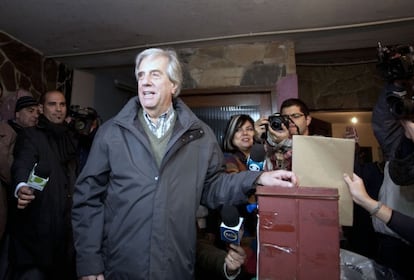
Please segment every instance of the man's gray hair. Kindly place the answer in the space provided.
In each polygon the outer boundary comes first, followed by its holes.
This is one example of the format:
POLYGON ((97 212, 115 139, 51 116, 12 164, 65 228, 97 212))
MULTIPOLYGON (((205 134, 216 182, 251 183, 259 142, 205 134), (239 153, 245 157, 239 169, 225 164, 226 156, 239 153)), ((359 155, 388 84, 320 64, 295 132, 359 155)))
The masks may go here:
POLYGON ((173 96, 174 98, 178 96, 181 90, 183 80, 182 67, 177 54, 174 50, 170 49, 151 48, 143 51, 137 55, 136 60, 135 72, 135 76, 138 82, 138 73, 140 64, 144 58, 148 57, 152 57, 163 56, 168 58, 167 74, 170 81, 174 83, 177 87, 176 91, 173 96))

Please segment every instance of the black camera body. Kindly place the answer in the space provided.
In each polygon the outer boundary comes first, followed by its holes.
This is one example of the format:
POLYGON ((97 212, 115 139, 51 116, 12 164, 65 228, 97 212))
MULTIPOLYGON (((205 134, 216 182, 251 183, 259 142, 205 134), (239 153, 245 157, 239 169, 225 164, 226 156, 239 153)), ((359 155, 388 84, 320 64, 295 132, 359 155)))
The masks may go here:
POLYGON ((89 135, 92 126, 94 121, 97 120, 98 116, 96 111, 92 108, 88 107, 81 107, 78 105, 70 105, 69 115, 72 119, 71 123, 70 124, 76 132, 82 135, 89 135))
POLYGON ((283 130, 282 124, 284 124, 287 128, 289 127, 290 119, 289 117, 284 116, 279 113, 274 113, 268 117, 269 124, 272 129, 277 131, 278 130, 283 130))
POLYGON ((414 121, 414 100, 412 90, 404 90, 402 91, 394 91, 387 93, 386 100, 388 104, 390 110, 394 117, 398 119, 405 120, 410 120, 414 121))
POLYGON ((414 58, 414 47, 406 45, 401 45, 386 47, 382 47, 379 41, 377 50, 378 50, 378 62, 377 66, 386 80, 390 81, 399 80, 404 80, 411 79, 414 74, 414 68, 413 64, 414 58))
POLYGON ((391 112, 396 119, 405 119, 414 120, 414 112, 413 85, 410 81, 414 75, 414 49, 412 46, 400 45, 388 47, 382 47, 380 42, 378 44, 378 58, 379 60, 378 67, 385 79, 392 83, 397 80, 398 80, 402 89, 390 91, 386 93, 386 100, 391 112))

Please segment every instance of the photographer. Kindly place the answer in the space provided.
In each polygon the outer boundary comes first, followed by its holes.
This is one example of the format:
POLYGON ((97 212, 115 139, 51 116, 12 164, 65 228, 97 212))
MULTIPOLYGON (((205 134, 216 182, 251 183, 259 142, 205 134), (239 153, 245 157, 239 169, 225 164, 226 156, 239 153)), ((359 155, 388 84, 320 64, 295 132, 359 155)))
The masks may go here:
POLYGON ((281 106, 280 114, 274 114, 268 117, 263 117, 255 122, 256 140, 262 143, 265 139, 265 146, 267 157, 265 170, 277 170, 282 169, 287 170, 291 170, 291 161, 292 135, 309 135, 309 126, 311 122, 311 118, 309 110, 306 104, 302 100, 295 98, 291 98, 284 101, 281 106))
MULTIPOLYGON (((414 166, 414 122, 413 77, 413 47, 398 47, 383 48, 379 45, 380 68, 388 81, 373 112, 373 130, 383 150, 386 161, 384 172, 384 179, 379 194, 379 203, 372 213, 386 206, 409 217, 414 217, 414 176, 413 172, 414 166)), ((383 220, 373 217, 373 225, 378 237, 379 247, 378 262, 393 269, 408 279, 412 274, 411 267, 414 256, 414 247, 410 240, 403 237, 390 227, 383 220)))
POLYGON ((389 160, 399 144, 404 131, 399 122, 398 119, 404 118, 403 115, 410 115, 410 110, 413 114, 413 105, 407 102, 410 96, 406 93, 412 91, 413 83, 413 54, 412 47, 404 46, 382 47, 379 42, 378 51, 378 56, 379 62, 377 67, 386 81, 385 85, 372 112, 372 127, 375 135, 382 149, 384 160, 389 160))

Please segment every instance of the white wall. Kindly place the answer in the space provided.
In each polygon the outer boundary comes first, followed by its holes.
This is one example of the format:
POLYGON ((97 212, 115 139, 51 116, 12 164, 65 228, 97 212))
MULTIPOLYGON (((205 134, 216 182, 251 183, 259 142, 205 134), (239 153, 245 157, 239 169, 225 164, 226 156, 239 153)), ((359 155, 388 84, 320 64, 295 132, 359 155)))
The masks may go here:
POLYGON ((89 72, 77 70, 74 70, 73 76, 72 91, 70 105, 79 105, 82 107, 94 107, 95 83, 95 76, 89 72))
POLYGON ((114 82, 113 78, 103 75, 95 75, 92 73, 86 71, 74 70, 71 100, 69 105, 79 105, 82 107, 91 107, 96 110, 103 121, 105 121, 117 114, 129 99, 137 94, 116 88, 114 82))
MULTIPOLYGON (((381 151, 380 153, 380 147, 376 139, 371 126, 371 123, 360 123, 356 124, 352 124, 356 129, 359 137, 359 146, 367 146, 372 147, 372 153, 373 161, 382 161, 381 151)), ((350 124, 336 123, 332 123, 332 136, 336 138, 343 138, 345 131, 346 126, 349 126, 350 124)))
POLYGON ((94 100, 95 108, 104 122, 117 114, 132 96, 136 96, 138 94, 132 92, 119 89, 116 87, 113 78, 103 75, 96 75, 95 99, 94 100))

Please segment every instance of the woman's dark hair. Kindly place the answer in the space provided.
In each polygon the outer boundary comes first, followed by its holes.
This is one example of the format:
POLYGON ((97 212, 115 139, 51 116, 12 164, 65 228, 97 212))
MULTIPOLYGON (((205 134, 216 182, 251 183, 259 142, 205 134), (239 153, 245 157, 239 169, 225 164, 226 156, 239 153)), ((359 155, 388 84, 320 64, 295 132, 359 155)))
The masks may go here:
POLYGON ((249 115, 243 114, 239 114, 237 115, 233 115, 230 119, 227 125, 225 136, 223 142, 223 151, 226 152, 234 152, 238 150, 238 148, 234 146, 233 141, 234 136, 238 129, 241 127, 247 122, 251 123, 254 128, 254 121, 249 115))

